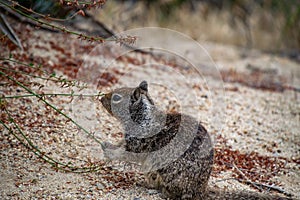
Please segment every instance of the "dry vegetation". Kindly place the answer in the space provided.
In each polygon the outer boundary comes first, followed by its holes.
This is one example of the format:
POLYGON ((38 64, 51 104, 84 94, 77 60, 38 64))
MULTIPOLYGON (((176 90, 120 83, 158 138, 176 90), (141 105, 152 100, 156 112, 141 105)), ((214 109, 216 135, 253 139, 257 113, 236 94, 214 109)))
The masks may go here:
POLYGON ((105 9, 100 11, 95 10, 98 19, 106 23, 106 25, 119 32, 133 28, 152 26, 156 26, 168 28, 184 33, 199 41, 214 41, 220 43, 236 45, 248 48, 252 47, 270 52, 293 53, 293 57, 299 50, 299 23, 300 19, 299 14, 299 2, 294 0, 282 1, 275 0, 258 2, 246 1, 193 1, 194 0, 178 1, 152 1, 148 4, 143 1, 133 3, 129 1, 122 3, 119 1, 111 1, 105 5, 105 9))

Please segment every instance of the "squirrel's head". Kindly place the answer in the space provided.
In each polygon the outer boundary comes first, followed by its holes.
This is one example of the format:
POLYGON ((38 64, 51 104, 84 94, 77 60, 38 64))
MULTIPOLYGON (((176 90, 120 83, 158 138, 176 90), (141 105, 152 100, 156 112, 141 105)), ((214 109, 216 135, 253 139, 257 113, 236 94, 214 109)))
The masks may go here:
POLYGON ((150 120, 152 111, 155 107, 153 101, 148 93, 148 84, 146 81, 142 81, 136 88, 120 88, 113 91, 107 94, 101 98, 101 103, 109 113, 118 119, 122 122, 127 122, 125 121, 131 120, 137 123, 141 123, 146 120, 150 120))

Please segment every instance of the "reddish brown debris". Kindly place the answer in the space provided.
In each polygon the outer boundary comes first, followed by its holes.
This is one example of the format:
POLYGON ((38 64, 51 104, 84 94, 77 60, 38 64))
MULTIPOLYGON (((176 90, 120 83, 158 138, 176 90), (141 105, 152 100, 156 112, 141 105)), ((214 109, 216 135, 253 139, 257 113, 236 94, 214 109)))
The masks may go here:
POLYGON ((224 81, 226 82, 230 82, 239 83, 246 86, 258 89, 280 92, 281 92, 288 88, 285 87, 286 80, 282 77, 280 75, 268 74, 258 71, 252 72, 254 73, 249 73, 249 74, 241 72, 237 72, 236 70, 223 70, 222 72, 221 70, 221 75, 224 81))
POLYGON ((236 173, 236 170, 233 165, 234 163, 251 181, 256 182, 272 184, 272 180, 271 179, 280 173, 286 173, 286 166, 287 162, 294 162, 293 160, 289 160, 285 158, 279 157, 263 156, 256 152, 245 153, 241 153, 241 152, 237 150, 233 150, 227 147, 220 148, 215 148, 215 163, 214 167, 213 176, 217 176, 219 173, 230 170, 233 170, 235 173, 234 177, 240 179, 245 179, 238 173, 236 173))

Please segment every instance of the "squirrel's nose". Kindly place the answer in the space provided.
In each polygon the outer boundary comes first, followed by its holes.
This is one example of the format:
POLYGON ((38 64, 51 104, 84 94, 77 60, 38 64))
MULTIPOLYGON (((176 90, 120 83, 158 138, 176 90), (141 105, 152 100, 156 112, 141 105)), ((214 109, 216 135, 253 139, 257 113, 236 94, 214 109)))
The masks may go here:
POLYGON ((107 93, 109 94, 105 94, 100 100, 105 109, 111 114, 112 114, 111 109, 111 104, 110 106, 111 102, 111 93, 107 93))
POLYGON ((104 94, 106 95, 102 96, 100 100, 103 106, 105 106, 108 102, 109 101, 108 94, 104 94))
POLYGON ((103 103, 103 99, 105 95, 104 95, 99 98, 99 99, 101 103, 103 103))

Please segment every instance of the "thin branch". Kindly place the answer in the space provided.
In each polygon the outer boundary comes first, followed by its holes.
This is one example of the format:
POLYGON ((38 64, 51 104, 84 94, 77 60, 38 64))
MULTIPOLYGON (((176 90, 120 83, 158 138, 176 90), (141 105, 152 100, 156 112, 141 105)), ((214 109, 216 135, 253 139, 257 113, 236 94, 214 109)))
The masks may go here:
POLYGON ((13 119, 9 112, 6 109, 6 112, 9 116, 9 121, 13 123, 15 127, 21 135, 26 141, 28 143, 26 143, 13 131, 1 120, 0 119, 0 124, 1 124, 25 147, 31 151, 37 156, 57 169, 69 172, 78 173, 82 173, 94 171, 98 171, 102 168, 98 166, 82 167, 78 167, 63 163, 56 160, 48 156, 34 145, 25 135, 21 129, 18 125, 13 119))
POLYGON ((220 182, 231 180, 235 180, 241 182, 241 183, 245 183, 258 186, 266 188, 269 190, 273 190, 283 194, 290 197, 293 195, 287 192, 283 189, 277 186, 273 185, 266 184, 254 182, 249 180, 240 179, 236 178, 226 178, 224 179, 220 179, 215 181, 215 183, 220 182))
POLYGON ((237 178, 225 178, 223 179, 219 179, 214 182, 218 183, 216 182, 221 182, 231 180, 237 180, 237 178))
POLYGON ((66 0, 61 0, 60 2, 63 4, 65 4, 69 6, 76 6, 76 7, 80 6, 84 8, 91 8, 93 6, 103 6, 105 4, 106 0, 100 0, 86 1, 82 1, 66 0))
MULTIPOLYGON (((17 6, 30 13, 38 16, 43 18, 47 20, 56 21, 62 22, 70 20, 76 16, 77 15, 83 12, 84 11, 80 10, 68 17, 64 19, 54 18, 55 17, 50 17, 50 15, 46 15, 33 11, 35 10, 29 9, 23 6, 18 3, 16 3, 17 6)), ((12 2, 11 0, 10 2, 12 2)))
POLYGON ((262 188, 268 188, 269 190, 273 190, 286 195, 288 196, 292 196, 291 194, 287 192, 283 189, 277 186, 261 183, 254 182, 249 179, 235 164, 233 161, 232 165, 243 178, 243 179, 234 178, 238 181, 242 183, 246 183, 251 185, 256 188, 260 191, 262 191, 262 188))
POLYGON ((40 66, 37 67, 32 64, 28 64, 20 61, 19 60, 15 60, 10 58, 0 57, 0 60, 5 61, 13 62, 14 63, 23 65, 34 69, 39 69, 42 67, 40 66))
POLYGON ((5 35, 16 45, 23 51, 24 50, 22 45, 18 37, 7 21, 4 15, 0 13, 0 28, 1 30, 4 34, 5 35))
POLYGON ((28 76, 41 79, 44 80, 56 82, 63 84, 60 86, 63 87, 75 86, 82 89, 86 86, 82 85, 80 85, 78 81, 74 80, 68 80, 64 78, 61 77, 63 76, 57 77, 56 78, 55 73, 50 74, 48 73, 44 70, 42 72, 41 68, 42 68, 40 64, 40 66, 35 66, 32 64, 23 63, 23 62, 9 58, 1 58, 0 56, 0 60, 7 61, 19 64, 31 68, 41 71, 41 73, 49 77, 43 77, 31 74, 26 73, 21 71, 15 70, 10 69, 5 67, 0 66, 1 69, 5 69, 13 72, 22 74, 28 76))
POLYGON ((266 184, 254 182, 246 180, 246 181, 242 179, 235 179, 238 180, 240 182, 245 182, 249 184, 254 185, 252 184, 262 187, 270 189, 268 190, 273 190, 286 195, 290 197, 291 196, 293 195, 287 192, 283 189, 277 186, 273 185, 266 184))
POLYGON ((98 140, 94 135, 89 132, 75 121, 70 117, 66 114, 64 113, 53 105, 44 99, 43 96, 40 95, 36 93, 29 88, 24 85, 20 82, 16 80, 12 77, 5 73, 0 71, 0 75, 2 75, 6 77, 10 80, 14 82, 21 87, 31 94, 38 98, 39 99, 54 110, 66 118, 74 124, 80 129, 82 130, 92 138, 103 147, 104 147, 101 141, 98 140))
MULTIPOLYGON (((99 97, 104 95, 104 94, 100 92, 97 94, 92 94, 90 95, 86 94, 82 94, 66 93, 42 93, 38 94, 37 92, 37 95, 41 96, 45 96, 54 97, 58 96, 75 97, 99 97)), ((7 99, 19 98, 32 97, 36 97, 36 95, 32 94, 26 94, 24 95, 5 96, 0 98, 7 99)))
POLYGON ((13 125, 15 129, 19 132, 20 136, 17 135, 4 121, 0 120, 0 124, 2 124, 4 128, 8 130, 10 134, 11 134, 25 147, 31 151, 37 156, 41 159, 50 164, 57 169, 69 172, 81 173, 95 171, 102 169, 102 166, 97 166, 93 164, 88 167, 77 167, 72 165, 71 166, 69 161, 66 165, 66 163, 63 163, 54 159, 49 156, 44 152, 43 152, 35 145, 33 143, 25 134, 20 127, 13 118, 13 117, 7 109, 6 110, 7 103, 6 101, 0 98, 0 103, 1 109, 5 112, 8 117, 8 121, 13 125))
POLYGON ((47 26, 41 24, 26 17, 21 15, 10 8, 8 7, 2 6, 2 8, 12 16, 22 22, 25 22, 31 25, 36 26, 37 26, 48 31, 57 32, 59 31, 57 30, 55 30, 47 26))
MULTIPOLYGON (((102 43, 106 40, 105 39, 101 37, 94 37, 86 35, 84 35, 84 34, 69 30, 64 27, 62 27, 52 24, 46 22, 35 18, 23 12, 18 9, 17 9, 13 6, 6 3, 2 1, 0 1, 0 4, 11 9, 21 15, 27 18, 39 23, 39 24, 47 26, 53 29, 56 29, 66 33, 76 35, 81 39, 87 40, 90 41, 96 41, 102 43)), ((16 5, 18 5, 18 3, 13 4, 16 5)))
POLYGON ((248 178, 235 164, 236 163, 232 162, 232 165, 242 177, 254 187, 258 189, 260 191, 261 191, 263 190, 259 187, 248 178))

